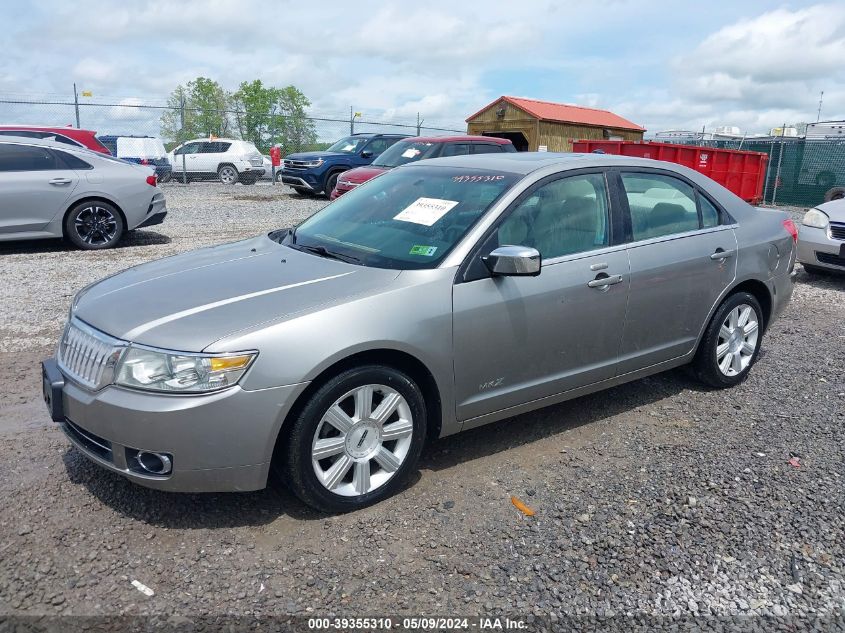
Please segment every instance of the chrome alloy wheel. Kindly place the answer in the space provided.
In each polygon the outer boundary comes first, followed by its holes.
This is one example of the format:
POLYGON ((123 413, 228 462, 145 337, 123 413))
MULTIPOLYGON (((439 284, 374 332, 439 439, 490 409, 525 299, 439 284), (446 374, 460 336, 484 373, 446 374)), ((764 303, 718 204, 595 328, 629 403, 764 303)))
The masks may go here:
POLYGON ((74 227, 79 237, 84 243, 95 246, 111 242, 115 237, 118 227, 117 220, 111 210, 95 205, 90 205, 82 209, 76 216, 74 220, 74 227))
POLYGON ((222 184, 233 184, 237 181, 238 177, 238 172, 234 167, 228 166, 223 166, 219 171, 219 178, 222 184))
POLYGON ((754 310, 749 304, 741 304, 729 312, 720 328, 716 350, 717 363, 721 372, 726 376, 736 376, 747 368, 757 348, 759 335, 759 324, 754 310))
POLYGON ((413 420, 409 403, 398 392, 384 385, 370 384, 353 389, 337 400, 324 414, 316 429, 312 443, 312 464, 318 480, 328 491, 341 496, 359 496, 378 489, 390 480, 403 464, 411 446, 413 433, 413 420))

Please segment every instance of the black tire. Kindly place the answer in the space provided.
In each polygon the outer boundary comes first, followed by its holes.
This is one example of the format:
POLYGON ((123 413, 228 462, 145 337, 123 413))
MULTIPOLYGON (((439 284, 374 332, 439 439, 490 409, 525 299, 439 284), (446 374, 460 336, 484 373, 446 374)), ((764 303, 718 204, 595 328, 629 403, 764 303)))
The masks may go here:
POLYGON ((277 171, 275 177, 275 182, 281 184, 282 182, 282 173, 281 171, 277 171))
POLYGON ((732 387, 742 382, 747 376, 759 356, 765 324, 762 309, 757 299, 748 292, 737 292, 727 297, 716 311, 706 329, 693 362, 693 369, 699 380, 714 388, 725 388, 732 387), (717 348, 719 344, 721 329, 726 320, 735 309, 744 304, 752 308, 757 324, 755 347, 745 367, 733 375, 728 375, 720 368, 717 358, 717 348))
POLYGON ((294 191, 298 194, 305 197, 312 197, 314 194, 312 190, 302 187, 294 187, 294 191))
POLYGON ((82 202, 74 206, 67 214, 64 221, 64 229, 66 237, 77 247, 84 250, 100 250, 114 247, 120 240, 125 232, 125 224, 119 211, 112 205, 106 202, 98 200, 82 202))
POLYGON ((163 183, 171 182, 170 181, 172 177, 172 173, 170 172, 166 172, 168 173, 163 173, 159 179, 158 178, 158 182, 163 183))
POLYGON ((238 171, 233 165, 227 164, 223 164, 218 167, 217 174, 218 179, 222 184, 233 185, 238 182, 240 177, 238 171))
POLYGON ((828 275, 831 271, 824 268, 802 263, 802 266, 807 273, 813 275, 828 275))
POLYGON ((327 198, 330 197, 337 183, 339 176, 342 172, 332 172, 327 178, 325 187, 324 194, 327 198))
POLYGON ((831 201, 845 198, 845 187, 833 187, 826 192, 824 196, 824 201, 827 202, 831 201))
MULTIPOLYGON (((339 513, 356 510, 376 503, 394 494, 404 486, 416 467, 426 434, 426 407, 421 391, 414 381, 402 372, 386 366, 370 365, 347 370, 329 380, 317 390, 290 423, 287 438, 277 458, 282 460, 277 466, 285 481, 296 495, 306 504, 322 512, 339 513), (383 484, 368 493, 354 496, 345 496, 332 492, 318 479, 312 459, 312 444, 327 411, 344 395, 357 388, 367 385, 383 385, 400 394, 408 406, 412 417, 412 433, 409 447, 401 465, 383 484)), ((346 475, 351 476, 354 470, 354 462, 346 475)))

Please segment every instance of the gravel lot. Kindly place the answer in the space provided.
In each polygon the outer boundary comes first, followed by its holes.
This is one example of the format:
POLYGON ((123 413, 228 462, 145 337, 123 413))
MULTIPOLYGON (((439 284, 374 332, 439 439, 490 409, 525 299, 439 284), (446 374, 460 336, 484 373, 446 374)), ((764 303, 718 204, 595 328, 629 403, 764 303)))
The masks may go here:
MULTIPOLYGON (((826 627, 845 610, 845 313, 845 278, 811 278, 801 271, 790 308, 765 336, 760 360, 745 384, 729 391, 707 391, 678 370, 435 442, 424 451, 418 477, 403 493, 375 507, 344 516, 325 517, 306 509, 279 485, 257 493, 180 495, 145 490, 92 465, 75 451, 48 418, 41 401, 39 360, 51 354, 73 293, 91 281, 140 262, 285 226, 319 209, 326 201, 300 198, 279 186, 166 185, 170 215, 162 226, 137 231, 116 251, 83 254, 56 243, 28 242, 0 247, 4 297, 0 310, 0 615, 109 614, 176 616, 298 614, 384 615, 389 614, 610 616, 764 615, 793 618, 815 613, 826 627), (512 494, 537 511, 530 519, 513 507, 512 494), (155 591, 150 598, 131 585, 135 579, 155 591)), ((715 619, 728 627, 741 621, 715 619)))

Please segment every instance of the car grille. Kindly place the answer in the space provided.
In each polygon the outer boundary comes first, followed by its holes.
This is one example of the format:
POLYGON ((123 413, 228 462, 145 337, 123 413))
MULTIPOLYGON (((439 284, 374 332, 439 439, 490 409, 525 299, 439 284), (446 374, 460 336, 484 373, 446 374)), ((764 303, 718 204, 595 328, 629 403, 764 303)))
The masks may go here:
POLYGON ((355 183, 345 180, 338 180, 337 185, 347 187, 351 189, 356 187, 360 185, 362 183, 355 183))
POLYGON ((99 390, 113 381, 115 367, 126 343, 102 333, 74 317, 65 329, 57 355, 57 360, 60 368, 67 377, 83 386, 93 390, 99 390))
POLYGON ((286 160, 287 159, 283 161, 284 169, 306 169, 305 165, 303 161, 286 160))
POLYGON ((835 265, 845 267, 845 257, 840 257, 834 254, 826 253, 816 252, 816 256, 819 262, 827 264, 835 265))
POLYGON ((830 222, 829 226, 830 234, 833 239, 841 240, 845 240, 845 223, 830 222))

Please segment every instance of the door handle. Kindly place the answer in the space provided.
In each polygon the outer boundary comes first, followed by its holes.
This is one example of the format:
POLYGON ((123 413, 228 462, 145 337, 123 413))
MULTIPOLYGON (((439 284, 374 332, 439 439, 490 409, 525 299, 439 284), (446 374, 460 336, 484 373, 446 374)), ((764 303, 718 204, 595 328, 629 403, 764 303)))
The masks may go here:
POLYGON ((49 184, 58 186, 71 184, 72 180, 68 178, 54 178, 49 181, 49 184))
POLYGON ((622 275, 614 275, 610 276, 606 275, 602 276, 600 275, 587 283, 588 287, 593 288, 603 289, 611 285, 619 284, 623 281, 622 275))
POLYGON ((724 260, 728 258, 733 256, 734 251, 730 250, 727 251, 722 249, 717 249, 714 253, 710 255, 710 260, 724 260))

